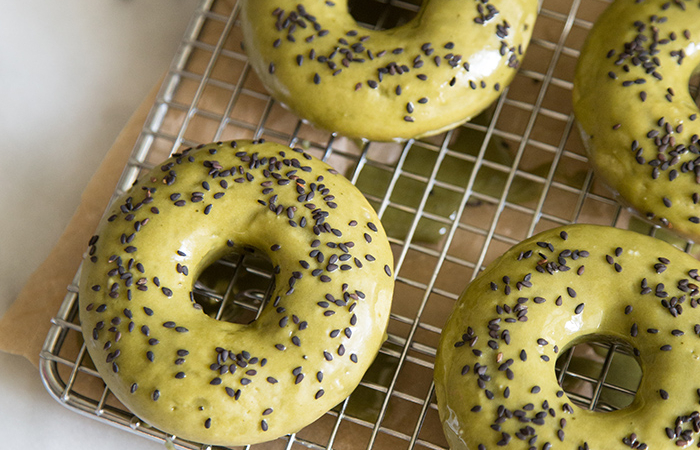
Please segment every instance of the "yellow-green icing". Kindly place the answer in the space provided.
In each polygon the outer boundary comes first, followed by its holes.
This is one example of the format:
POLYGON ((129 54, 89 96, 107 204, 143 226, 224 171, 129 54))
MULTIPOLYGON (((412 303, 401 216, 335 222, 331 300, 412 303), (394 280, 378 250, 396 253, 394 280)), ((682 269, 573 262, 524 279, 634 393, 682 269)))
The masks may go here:
POLYGON ((537 0, 486 0, 475 2, 459 0, 426 0, 416 17, 403 25, 383 31, 361 28, 349 13, 346 0, 324 1, 244 0, 240 16, 249 62, 273 97, 313 124, 349 137, 383 141, 402 140, 435 134, 454 127, 477 115, 496 99, 513 78, 528 44, 537 12, 537 0))
POLYGON ((546 231, 513 247, 493 263, 470 284, 460 298, 442 332, 435 365, 436 394, 443 427, 452 450, 505 448, 510 449, 604 449, 608 450, 636 448, 661 449, 696 447, 700 437, 693 427, 700 425, 700 377, 700 313, 697 300, 700 262, 658 239, 629 231, 593 225, 574 225, 546 231), (591 412, 573 404, 557 383, 554 366, 558 355, 574 344, 591 339, 609 339, 629 345, 644 372, 636 396, 629 407, 608 413, 591 412))
POLYGON ((184 439, 227 446, 257 443, 299 430, 339 403, 356 387, 384 340, 393 289, 392 254, 378 217, 358 190, 328 165, 299 150, 272 143, 240 141, 211 144, 174 155, 147 175, 115 203, 92 238, 80 281, 80 318, 88 351, 102 377, 115 396, 145 422, 184 439), (217 321, 206 315, 191 297, 193 283, 208 264, 231 251, 230 245, 255 247, 268 255, 275 273, 275 285, 269 302, 257 320, 247 325, 217 321))
POLYGON ((700 238, 700 184, 700 157, 698 109, 688 90, 689 80, 700 63, 700 5, 699 1, 633 0, 617 0, 607 8, 593 27, 582 51, 576 70, 573 94, 574 109, 592 165, 602 180, 618 193, 622 201, 650 220, 693 240, 700 238))

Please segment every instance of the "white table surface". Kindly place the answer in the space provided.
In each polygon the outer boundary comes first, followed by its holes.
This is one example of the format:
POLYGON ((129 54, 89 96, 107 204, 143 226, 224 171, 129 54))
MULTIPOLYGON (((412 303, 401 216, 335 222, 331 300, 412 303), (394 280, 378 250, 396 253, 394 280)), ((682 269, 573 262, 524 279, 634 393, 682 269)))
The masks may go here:
MULTIPOLYGON (((130 116, 167 68, 198 0, 0 0, 0 161, 0 316, 7 310, 30 275, 48 254, 74 212, 84 187, 130 116)), ((0 449, 78 450, 99 448, 103 450, 144 450, 163 449, 163 445, 74 413, 53 400, 43 387, 37 370, 25 359, 0 352, 0 449)))

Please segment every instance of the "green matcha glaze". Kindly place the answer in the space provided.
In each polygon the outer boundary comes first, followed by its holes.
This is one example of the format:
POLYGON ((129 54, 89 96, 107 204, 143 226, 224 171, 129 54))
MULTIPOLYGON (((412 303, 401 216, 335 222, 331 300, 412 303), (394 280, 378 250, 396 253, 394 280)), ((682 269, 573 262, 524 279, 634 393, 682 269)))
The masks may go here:
POLYGON ((472 118, 494 101, 515 75, 530 38, 537 11, 537 0, 487 0, 479 2, 465 2, 461 0, 426 0, 416 17, 402 26, 383 31, 361 28, 349 13, 346 0, 331 2, 320 0, 295 1, 269 0, 247 0, 242 2, 241 21, 249 62, 273 97, 313 124, 349 137, 383 141, 402 140, 435 134, 454 127, 472 118))
MULTIPOLYGON (((390 200, 399 205, 411 208, 419 208, 427 184, 425 180, 416 179, 414 175, 429 178, 438 158, 438 153, 415 144, 410 149, 400 170, 412 175, 401 174, 396 181, 390 200)), ((456 215, 464 194, 456 190, 437 185, 432 187, 423 211, 443 218, 443 222, 426 217, 421 217, 413 236, 413 240, 430 243, 435 243, 443 238, 449 227, 449 221, 456 215)), ((498 136, 492 136, 489 140, 484 158, 505 167, 501 171, 487 165, 480 166, 472 188, 474 192, 499 199, 507 182, 508 174, 505 168, 512 166, 513 158, 504 141, 498 136)), ((465 188, 474 169, 474 160, 446 155, 436 176, 437 181, 465 188)), ((365 164, 355 184, 363 193, 381 199, 389 188, 394 174, 381 168, 365 164)), ((382 222, 388 235, 398 239, 404 239, 413 224, 414 213, 389 205, 382 216, 382 222)), ((485 135, 482 131, 462 127, 459 131, 454 142, 450 144, 450 150, 462 154, 477 157, 485 135)), ((508 197, 509 201, 521 205, 538 197, 540 186, 520 177, 514 179, 508 197)), ((548 168, 546 164, 533 170, 537 175, 545 174, 548 168)), ((376 209, 380 206, 380 201, 370 201, 376 209)), ((480 121, 486 117, 482 114, 475 118, 474 122, 480 121)), ((347 173, 351 173, 355 168, 351 167, 347 173)))
POLYGON ((700 425, 698 406, 700 362, 700 312, 698 307, 698 261, 667 243, 634 232, 592 225, 574 225, 550 230, 522 242, 497 259, 465 289, 443 330, 435 364, 436 395, 444 430, 452 450, 495 448, 519 449, 540 448, 564 449, 695 448, 699 437, 692 424, 700 425), (630 345, 644 375, 631 406, 609 413, 591 412, 574 405, 557 383, 555 369, 556 357, 570 346, 591 339, 610 339, 630 345), (687 435, 674 435, 677 423, 687 435))
POLYGON ((360 192, 331 167, 301 151, 272 143, 242 141, 213 144, 181 152, 155 168, 112 206, 91 242, 80 280, 80 317, 89 354, 110 389, 131 411, 147 423, 182 438, 212 444, 231 446, 267 441, 301 429, 344 399, 357 385, 384 341, 393 288, 392 253, 378 218, 360 192), (271 299, 257 320, 247 325, 217 321, 206 315, 191 297, 193 283, 208 264, 230 252, 232 245, 257 248, 268 256, 276 274, 271 299))
POLYGON ((593 167, 602 180, 618 193, 622 201, 643 216, 692 240, 700 239, 700 207, 699 203, 700 159, 698 108, 688 90, 689 80, 700 63, 700 5, 699 1, 633 0, 616 0, 599 18, 587 39, 577 66, 573 93, 574 109, 593 167))

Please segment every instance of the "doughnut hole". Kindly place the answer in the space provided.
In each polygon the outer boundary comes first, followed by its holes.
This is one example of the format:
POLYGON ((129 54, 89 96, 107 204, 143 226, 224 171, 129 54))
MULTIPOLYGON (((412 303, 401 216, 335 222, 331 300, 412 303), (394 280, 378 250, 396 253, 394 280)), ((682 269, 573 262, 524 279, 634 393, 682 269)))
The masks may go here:
POLYGON ((204 313, 215 319, 240 324, 248 324, 254 321, 266 304, 272 290, 274 282, 273 267, 270 260, 265 253, 251 247, 235 246, 230 252, 205 268, 195 282, 192 292, 196 307, 202 309, 204 313))
POLYGON ((352 16, 360 26, 370 29, 388 29, 397 27, 411 20, 416 14, 421 4, 421 0, 409 0, 405 2, 392 2, 385 0, 348 0, 348 10, 352 16))
POLYGON ((598 412, 609 412, 627 407, 633 402, 642 377, 642 369, 629 344, 619 339, 601 335, 593 335, 572 344, 559 354, 555 367, 555 372, 560 385, 570 400, 579 407, 598 412))
POLYGON ((693 75, 690 79, 688 88, 691 96, 694 100, 697 106, 700 107, 700 67, 697 67, 693 75))

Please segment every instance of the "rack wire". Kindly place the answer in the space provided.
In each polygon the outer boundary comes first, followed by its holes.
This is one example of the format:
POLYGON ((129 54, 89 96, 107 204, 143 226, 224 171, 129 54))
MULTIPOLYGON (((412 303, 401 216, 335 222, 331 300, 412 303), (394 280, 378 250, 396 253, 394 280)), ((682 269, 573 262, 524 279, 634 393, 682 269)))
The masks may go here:
MULTIPOLYGON (((618 205, 609 192, 597 182, 589 168, 570 105, 574 67, 585 36, 609 0, 542 0, 530 48, 513 83, 486 113, 459 128, 434 137, 398 144, 359 142, 315 129, 298 119, 269 97, 249 66, 242 45, 236 0, 202 0, 193 17, 113 196, 122 194, 140 175, 179 148, 226 139, 259 138, 303 147, 347 175, 375 206, 387 230, 395 257, 396 292, 386 342, 361 384, 350 397, 307 428, 273 442, 245 447, 253 449, 447 449, 437 412, 432 375, 436 347, 443 324, 467 282, 507 248, 534 233, 562 224, 586 222, 634 229, 664 238, 690 252, 694 248, 639 220, 618 205)), ((80 413, 178 448, 212 450, 218 447, 189 442, 150 427, 128 411, 106 388, 83 346, 78 316, 78 273, 48 333, 41 357, 41 374, 48 391, 65 406, 80 413)), ((558 360, 555 373, 574 404, 603 412, 625 406, 633 400, 639 377, 618 377, 619 372, 642 374, 622 343, 593 342, 566 350, 558 360)), ((263 307, 274 276, 266 259, 246 248, 208 267, 193 288, 197 301, 212 318, 244 323, 254 319, 263 307)), ((351 2, 352 14, 367 28, 389 28, 410 19, 418 9, 419 0, 359 0, 351 2)))

